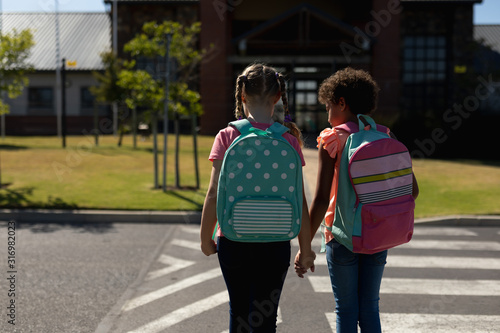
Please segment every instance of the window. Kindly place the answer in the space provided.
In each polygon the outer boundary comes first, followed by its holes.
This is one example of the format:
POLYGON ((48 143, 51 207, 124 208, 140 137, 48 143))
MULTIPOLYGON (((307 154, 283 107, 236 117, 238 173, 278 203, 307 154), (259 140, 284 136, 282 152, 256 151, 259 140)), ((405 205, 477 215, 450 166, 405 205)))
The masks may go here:
POLYGON ((403 64, 403 80, 404 109, 416 112, 423 114, 428 111, 444 109, 446 102, 446 84, 447 42, 445 36, 429 36, 408 36, 404 38, 403 64))
POLYGON ((80 90, 80 101, 81 109, 93 109, 94 105, 94 101, 95 99, 88 87, 82 87, 80 90))
POLYGON ((29 108, 37 110, 48 109, 53 110, 54 103, 53 88, 47 87, 30 87, 28 90, 28 98, 29 108))

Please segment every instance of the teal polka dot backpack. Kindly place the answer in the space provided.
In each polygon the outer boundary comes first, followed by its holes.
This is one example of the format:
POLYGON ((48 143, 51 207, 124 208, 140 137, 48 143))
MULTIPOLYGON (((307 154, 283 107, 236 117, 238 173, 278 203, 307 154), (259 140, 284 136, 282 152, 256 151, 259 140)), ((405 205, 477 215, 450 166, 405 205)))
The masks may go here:
POLYGON ((229 124, 240 131, 241 135, 235 139, 225 154, 219 178, 217 202, 217 216, 223 235, 231 240, 243 242, 265 242, 286 241, 294 238, 298 235, 301 225, 302 203, 302 167, 301 160, 297 152, 282 135, 289 129, 278 123, 274 123, 266 130, 255 129, 247 119, 232 122, 229 124))

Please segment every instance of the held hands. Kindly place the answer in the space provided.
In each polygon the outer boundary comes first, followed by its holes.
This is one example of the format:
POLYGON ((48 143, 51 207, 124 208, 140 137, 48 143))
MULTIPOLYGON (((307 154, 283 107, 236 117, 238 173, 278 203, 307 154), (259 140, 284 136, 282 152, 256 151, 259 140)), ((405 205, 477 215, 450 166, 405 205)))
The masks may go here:
POLYGON ((217 253, 217 247, 214 241, 211 237, 210 239, 201 241, 201 249, 203 253, 207 256, 217 253))
POLYGON ((315 251, 311 251, 308 255, 302 254, 299 250, 296 256, 294 264, 296 274, 302 279, 307 272, 309 268, 313 273, 315 270, 314 261, 316 257, 315 251))

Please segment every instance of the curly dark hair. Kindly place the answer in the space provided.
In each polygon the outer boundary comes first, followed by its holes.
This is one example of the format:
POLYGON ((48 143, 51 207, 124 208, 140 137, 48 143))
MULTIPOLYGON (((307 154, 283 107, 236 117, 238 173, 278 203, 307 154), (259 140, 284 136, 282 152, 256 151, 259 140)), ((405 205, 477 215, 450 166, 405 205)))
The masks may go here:
POLYGON ((330 101, 336 104, 339 102, 339 98, 343 97, 350 110, 354 114, 368 114, 375 111, 377 105, 379 88, 377 84, 369 73, 363 70, 356 70, 350 67, 338 71, 323 81, 319 89, 318 99, 323 105, 330 101))

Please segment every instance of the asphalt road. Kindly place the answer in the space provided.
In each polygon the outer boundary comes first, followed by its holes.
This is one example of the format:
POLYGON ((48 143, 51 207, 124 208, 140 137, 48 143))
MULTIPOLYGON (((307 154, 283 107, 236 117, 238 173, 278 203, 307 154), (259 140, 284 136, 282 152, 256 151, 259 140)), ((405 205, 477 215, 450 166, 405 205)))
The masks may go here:
MULTIPOLYGON (((14 232, 7 222, 0 222, 0 307, 3 313, 0 324, 0 332, 86 333, 159 332, 179 333, 184 332, 227 333, 228 310, 227 293, 218 265, 216 256, 206 257, 198 250, 198 226, 182 224, 16 224, 12 267, 8 267, 8 235, 14 232), (16 325, 9 324, 9 314, 14 316, 16 325), (9 308, 13 299, 15 309, 9 308)), ((500 324, 500 227, 450 227, 417 225, 414 238, 409 244, 390 251, 381 291, 381 309, 384 332, 497 332, 500 324)), ((334 331, 334 304, 324 258, 320 255, 317 261, 317 271, 300 280, 290 268, 280 306, 278 332, 334 331)), ((315 248, 319 247, 320 238, 316 238, 315 248)))

